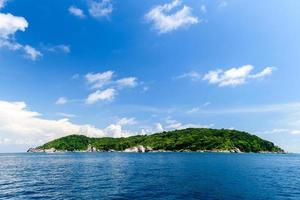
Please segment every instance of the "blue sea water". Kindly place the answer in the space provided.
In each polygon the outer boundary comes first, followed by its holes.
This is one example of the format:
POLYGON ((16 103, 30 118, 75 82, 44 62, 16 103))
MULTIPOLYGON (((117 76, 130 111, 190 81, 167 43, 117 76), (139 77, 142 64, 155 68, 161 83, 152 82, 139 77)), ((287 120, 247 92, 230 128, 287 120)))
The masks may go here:
POLYGON ((159 199, 163 200, 174 199, 186 199, 253 200, 300 199, 300 155, 294 154, 283 155, 269 154, 239 154, 205 153, 150 153, 146 154, 132 153, 80 153, 34 154, 0 154, 0 199, 130 199, 159 199))

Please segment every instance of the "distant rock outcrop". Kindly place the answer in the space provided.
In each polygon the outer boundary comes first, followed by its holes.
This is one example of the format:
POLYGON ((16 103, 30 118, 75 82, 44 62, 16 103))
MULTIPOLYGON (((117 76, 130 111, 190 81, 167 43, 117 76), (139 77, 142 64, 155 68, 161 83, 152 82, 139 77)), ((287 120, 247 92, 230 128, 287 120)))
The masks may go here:
POLYGON ((125 149, 124 152, 137 152, 142 153, 149 152, 153 150, 151 147, 145 147, 141 145, 139 145, 137 146, 125 149))
POLYGON ((90 144, 89 144, 86 151, 89 152, 97 152, 97 148, 93 146, 90 144))

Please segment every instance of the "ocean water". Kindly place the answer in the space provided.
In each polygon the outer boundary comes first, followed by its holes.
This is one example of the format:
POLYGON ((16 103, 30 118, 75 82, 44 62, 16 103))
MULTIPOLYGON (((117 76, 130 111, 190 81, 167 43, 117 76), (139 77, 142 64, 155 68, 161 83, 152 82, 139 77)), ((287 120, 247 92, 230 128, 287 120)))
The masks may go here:
POLYGON ((174 199, 199 199, 240 200, 244 199, 252 200, 300 199, 300 155, 294 154, 283 155, 269 154, 233 154, 211 153, 150 153, 146 154, 132 153, 71 153, 49 154, 0 154, 0 199, 121 199, 159 199, 163 200, 174 199))

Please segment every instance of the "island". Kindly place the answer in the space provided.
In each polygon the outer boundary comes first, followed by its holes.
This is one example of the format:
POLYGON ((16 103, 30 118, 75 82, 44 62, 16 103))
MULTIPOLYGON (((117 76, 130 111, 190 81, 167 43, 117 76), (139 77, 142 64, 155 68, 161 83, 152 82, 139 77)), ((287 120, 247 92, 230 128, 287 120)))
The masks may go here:
POLYGON ((48 153, 55 152, 212 152, 235 153, 284 153, 284 150, 270 142, 260 138, 260 137, 241 131, 226 129, 196 128, 187 128, 187 129, 168 131, 147 135, 138 135, 127 137, 115 138, 109 137, 93 138, 82 135, 71 135, 56 139, 36 148, 30 148, 27 152, 44 152, 48 153))

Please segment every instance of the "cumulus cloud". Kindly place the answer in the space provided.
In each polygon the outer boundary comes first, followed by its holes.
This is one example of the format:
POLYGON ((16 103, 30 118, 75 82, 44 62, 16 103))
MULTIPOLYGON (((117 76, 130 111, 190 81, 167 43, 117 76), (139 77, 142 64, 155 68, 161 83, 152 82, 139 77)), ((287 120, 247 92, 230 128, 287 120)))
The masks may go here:
POLYGON ((25 102, 16 102, 0 101, 0 144, 21 144, 26 146, 26 147, 39 145, 50 140, 60 137, 72 134, 80 134, 92 137, 100 137, 109 136, 113 137, 126 136, 133 134, 129 131, 123 130, 123 125, 129 125, 133 123, 134 119, 132 118, 123 118, 115 124, 111 124, 103 129, 96 128, 95 126, 87 124, 82 125, 71 123, 68 118, 63 118, 58 120, 54 120, 44 119, 40 113, 33 111, 29 110, 25 102))
POLYGON ((107 17, 112 13, 113 9, 113 7, 112 0, 90 0, 89 3, 89 10, 88 8, 89 14, 93 17, 98 18, 107 17))
POLYGON ((85 18, 85 14, 84 14, 83 10, 80 9, 74 6, 70 6, 68 9, 69 13, 77 17, 81 18, 85 18))
POLYGON ((88 104, 93 104, 99 101, 102 101, 113 100, 116 95, 116 90, 112 88, 107 88, 109 89, 102 90, 104 91, 98 90, 92 93, 87 97, 86 102, 88 104))
POLYGON ((65 97, 60 97, 56 100, 55 104, 60 105, 66 104, 67 102, 67 98, 65 97))
POLYGON ((85 75, 85 78, 87 82, 90 86, 92 90, 98 89, 94 92, 90 94, 86 100, 87 105, 88 104, 92 104, 101 101, 113 100, 116 95, 117 95, 117 91, 118 91, 124 88, 132 88, 137 86, 137 78, 135 77, 127 77, 116 80, 113 80, 114 72, 112 71, 105 71, 107 72, 95 73, 89 73, 85 75), (101 89, 103 90, 98 90, 101 89))
POLYGON ((15 16, 9 13, 5 14, 4 13, 0 13, 0 38, 5 39, 10 39, 8 38, 12 36, 18 31, 26 31, 24 30, 28 27, 28 23, 24 17, 15 16))
POLYGON ((245 83, 247 79, 252 78, 250 79, 255 79, 262 78, 269 75, 273 72, 274 68, 270 67, 267 67, 260 72, 256 74, 251 74, 251 73, 254 68, 252 65, 245 65, 237 68, 233 68, 226 70, 221 69, 215 70, 210 71, 204 75, 203 80, 207 81, 211 84, 215 84, 221 87, 228 86, 236 86, 241 85, 245 83))
POLYGON ((171 11, 175 9, 177 7, 181 6, 182 2, 179 0, 175 0, 170 3, 165 4, 156 6, 148 12, 145 16, 146 20, 153 23, 153 28, 159 32, 157 33, 165 33, 173 31, 183 27, 189 26, 190 25, 199 23, 199 19, 195 16, 192 15, 192 9, 184 4, 180 9, 175 12, 171 13, 171 11))
POLYGON ((31 46, 29 45, 23 45, 16 42, 15 41, 14 36, 17 31, 20 31, 24 32, 28 26, 28 23, 24 17, 15 16, 9 13, 5 14, 4 13, 0 13, 0 47, 4 47, 9 49, 10 50, 21 50, 25 53, 26 57, 32 60, 36 60, 38 57, 42 56, 42 53, 31 46))

